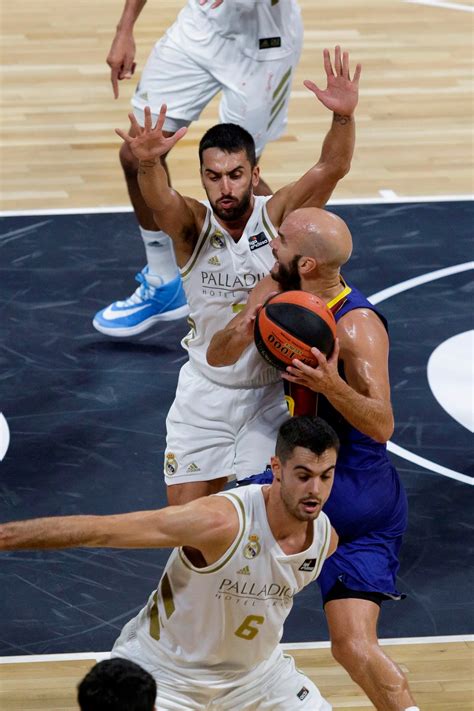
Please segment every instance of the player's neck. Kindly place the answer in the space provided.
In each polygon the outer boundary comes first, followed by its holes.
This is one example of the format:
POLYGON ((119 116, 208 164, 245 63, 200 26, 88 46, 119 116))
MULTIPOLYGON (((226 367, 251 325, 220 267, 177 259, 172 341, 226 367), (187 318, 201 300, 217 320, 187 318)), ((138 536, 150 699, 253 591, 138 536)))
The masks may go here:
POLYGON ((301 285, 302 289, 311 293, 321 298, 327 303, 331 301, 337 297, 344 287, 341 281, 340 272, 335 272, 330 274, 318 276, 310 279, 302 278, 301 285))
POLYGON ((214 216, 217 221, 237 243, 240 238, 254 209, 255 201, 254 196, 252 195, 249 206, 244 214, 236 220, 230 220, 228 221, 221 218, 214 212, 214 216))
POLYGON ((276 486, 272 485, 263 492, 265 501, 268 524, 275 539, 283 551, 287 555, 293 555, 307 549, 312 544, 314 527, 312 521, 301 521, 292 516, 285 507, 276 489, 276 486))

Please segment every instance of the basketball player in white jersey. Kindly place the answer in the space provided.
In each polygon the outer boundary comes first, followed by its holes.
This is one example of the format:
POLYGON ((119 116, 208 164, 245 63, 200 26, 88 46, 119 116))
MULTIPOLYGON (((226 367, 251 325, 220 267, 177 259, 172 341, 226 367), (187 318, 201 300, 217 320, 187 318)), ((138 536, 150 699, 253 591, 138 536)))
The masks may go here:
POLYGON ((284 655, 279 643, 295 594, 317 577, 324 561, 336 549, 337 537, 322 509, 332 488, 339 441, 333 429, 319 418, 294 417, 281 425, 272 464, 275 479, 270 486, 254 485, 197 500, 182 506, 110 516, 77 516, 46 518, 0 525, 0 550, 88 547, 137 548, 174 547, 158 586, 140 613, 125 626, 111 654, 134 661, 153 675, 158 685, 157 706, 162 711, 202 710, 231 711, 330 711, 331 707, 311 680, 297 670, 291 657, 284 655))
POLYGON ((355 136, 353 115, 358 99, 359 64, 352 80, 349 73, 349 55, 336 47, 333 69, 328 49, 323 52, 328 86, 323 91, 310 81, 304 83, 333 114, 332 125, 324 141, 320 158, 300 179, 269 196, 254 196, 253 189, 258 183, 259 174, 253 139, 245 130, 234 124, 218 124, 207 131, 200 143, 201 178, 208 198, 206 203, 179 194, 168 185, 167 175, 160 159, 187 131, 182 127, 169 139, 162 132, 167 106, 162 107, 157 124, 153 129, 150 110, 145 108, 145 125, 143 129, 130 113, 134 137, 117 130, 139 161, 139 182, 143 197, 172 239, 190 310, 191 332, 182 340, 190 360, 181 368, 175 400, 168 415, 165 472, 169 503, 178 504, 222 489, 228 478, 253 475, 264 469, 272 453, 275 428, 285 419, 287 412, 282 389, 273 387, 280 379, 279 373, 264 363, 257 353, 251 351, 231 367, 217 368, 207 364, 206 353, 211 336, 226 325, 245 304, 249 293, 258 281, 268 274, 274 262, 271 244, 284 217, 299 206, 324 206, 338 181, 349 171, 355 136))
MULTIPOLYGON (((188 0, 173 24, 153 47, 132 100, 133 111, 140 125, 144 126, 144 107, 150 106, 155 123, 163 103, 167 102, 168 110, 164 128, 167 136, 198 119, 202 111, 220 90, 219 121, 239 124, 248 130, 255 140, 257 157, 261 155, 267 142, 277 139, 285 130, 292 78, 302 49, 303 29, 299 8, 295 0, 188 0)), ((126 143, 121 147, 120 159, 130 196, 146 251, 147 265, 136 277, 141 284, 130 298, 112 304, 95 315, 93 324, 96 329, 110 336, 126 337, 143 332, 155 323, 180 318, 188 312, 171 242, 167 234, 159 229, 151 211, 141 196, 137 180, 138 162, 126 143)), ((118 96, 118 81, 132 77, 135 66, 135 47, 133 28, 147 0, 126 0, 107 61, 110 66, 114 97, 118 96)), ((272 191, 261 179, 255 188, 256 194, 267 195, 272 191)))

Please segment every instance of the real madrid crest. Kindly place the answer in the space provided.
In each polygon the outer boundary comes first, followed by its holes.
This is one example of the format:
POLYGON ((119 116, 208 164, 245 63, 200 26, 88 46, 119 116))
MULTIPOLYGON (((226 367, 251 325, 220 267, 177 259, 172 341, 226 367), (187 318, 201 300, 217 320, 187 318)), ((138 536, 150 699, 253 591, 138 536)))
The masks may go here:
POLYGON ((261 545, 259 542, 259 538, 256 534, 249 535, 249 541, 245 546, 243 552, 244 557, 248 559, 254 559, 260 553, 261 549, 261 545))
POLYGON ((210 239, 210 242, 213 247, 217 249, 221 249, 225 247, 225 240, 222 232, 216 230, 213 234, 210 239))
POLYGON ((178 464, 174 453, 166 453, 165 469, 165 473, 169 476, 171 476, 175 474, 178 468, 178 464))

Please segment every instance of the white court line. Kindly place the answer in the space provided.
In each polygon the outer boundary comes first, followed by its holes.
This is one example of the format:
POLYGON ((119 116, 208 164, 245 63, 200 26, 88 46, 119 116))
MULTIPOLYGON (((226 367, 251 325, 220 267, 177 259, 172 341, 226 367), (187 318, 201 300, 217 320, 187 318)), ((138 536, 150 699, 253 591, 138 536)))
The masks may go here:
POLYGON ((385 200, 399 199, 397 194, 393 190, 387 189, 380 189, 379 192, 380 196, 385 200))
POLYGON ((0 217, 28 216, 47 215, 55 216, 60 215, 89 214, 125 213, 133 212, 132 206, 116 206, 114 207, 68 208, 46 209, 22 210, 16 211, 14 210, 0 211, 0 217))
MULTIPOLYGON (((98 661, 109 658, 110 652, 55 654, 35 655, 9 656, 0 657, 0 664, 18 664, 23 663, 69 661, 94 660, 98 661)), ((410 638, 390 638, 379 640, 379 643, 383 646, 397 645, 432 644, 447 644, 469 642, 474 642, 474 635, 450 635, 448 636, 418 637, 410 638)), ((294 643, 284 643, 281 645, 284 650, 317 649, 324 649, 330 647, 330 641, 322 641, 320 642, 294 643)))
POLYGON ((457 3, 447 2, 443 0, 402 0, 406 3, 426 5, 440 8, 456 10, 470 12, 474 12, 474 8, 473 6, 461 4, 457 3))
POLYGON ((4 459, 10 443, 10 432, 9 428, 8 423, 4 415, 0 411, 0 462, 4 459))
POLYGON ((474 479, 471 477, 455 471, 424 458, 390 441, 387 444, 387 449, 394 454, 400 457, 418 465, 428 470, 469 485, 474 485, 474 479))
MULTIPOLYGON (((405 291, 426 283, 448 276, 474 269, 474 261, 471 261, 429 272, 391 286, 368 297, 369 301, 375 305, 405 291)), ((474 485, 474 478, 455 471, 424 458, 402 447, 391 441, 387 442, 387 449, 394 454, 414 463, 429 471, 437 473, 469 485, 474 485)))
MULTIPOLYGON (((415 196, 405 197, 397 195, 392 191, 388 189, 384 189, 379 192, 387 195, 384 197, 337 199, 331 200, 326 204, 331 205, 386 204, 389 203, 420 203, 462 201, 462 202, 474 200, 474 194, 415 196)), ((132 212, 132 206, 116 206, 114 207, 68 208, 46 209, 22 210, 14 210, 0 211, 0 217, 55 215, 94 214, 127 213, 132 212)))
POLYGON ((455 274, 474 269, 474 260, 449 267, 444 268, 427 273, 418 276, 396 284, 373 294, 367 298, 374 305, 386 300, 402 292, 431 281, 455 274))

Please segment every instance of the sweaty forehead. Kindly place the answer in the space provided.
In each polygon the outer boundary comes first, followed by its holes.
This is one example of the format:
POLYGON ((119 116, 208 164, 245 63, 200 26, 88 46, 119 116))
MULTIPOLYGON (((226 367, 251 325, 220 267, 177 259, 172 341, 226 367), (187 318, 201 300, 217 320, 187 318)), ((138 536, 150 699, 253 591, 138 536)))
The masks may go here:
POLYGON ((202 164, 203 170, 209 170, 220 173, 225 172, 227 173, 238 168, 249 168, 250 164, 245 149, 230 153, 221 149, 216 147, 204 149, 202 156, 202 164))

